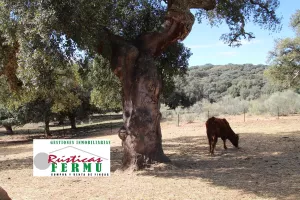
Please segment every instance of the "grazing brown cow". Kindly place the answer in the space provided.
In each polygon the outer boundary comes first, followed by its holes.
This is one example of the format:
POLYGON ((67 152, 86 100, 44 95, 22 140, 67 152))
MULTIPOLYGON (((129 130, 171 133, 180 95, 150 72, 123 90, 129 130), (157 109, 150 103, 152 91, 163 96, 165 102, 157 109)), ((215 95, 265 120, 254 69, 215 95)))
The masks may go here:
POLYGON ((8 195, 6 191, 0 186, 0 200, 11 200, 11 199, 8 195))
POLYGON ((219 137, 223 140, 224 144, 224 149, 227 149, 226 144, 226 139, 229 139, 234 146, 238 148, 239 136, 239 135, 234 133, 234 132, 231 128, 227 120, 213 117, 210 117, 206 122, 207 135, 210 147, 210 154, 212 155, 214 154, 214 150, 219 137))

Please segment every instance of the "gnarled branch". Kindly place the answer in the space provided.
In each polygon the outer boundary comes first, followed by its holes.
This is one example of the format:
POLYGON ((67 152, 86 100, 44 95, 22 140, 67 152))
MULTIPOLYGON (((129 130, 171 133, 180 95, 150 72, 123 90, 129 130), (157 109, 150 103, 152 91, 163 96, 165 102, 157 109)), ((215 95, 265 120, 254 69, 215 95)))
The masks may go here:
POLYGON ((209 10, 214 8, 216 5, 216 0, 172 0, 168 2, 168 6, 167 13, 165 19, 166 19, 164 23, 160 32, 156 32, 148 33, 139 37, 135 43, 141 51, 147 52, 152 55, 156 56, 160 55, 163 50, 168 46, 174 42, 179 40, 183 40, 187 37, 191 30, 194 23, 195 19, 193 15, 190 11, 191 8, 201 8, 209 10))

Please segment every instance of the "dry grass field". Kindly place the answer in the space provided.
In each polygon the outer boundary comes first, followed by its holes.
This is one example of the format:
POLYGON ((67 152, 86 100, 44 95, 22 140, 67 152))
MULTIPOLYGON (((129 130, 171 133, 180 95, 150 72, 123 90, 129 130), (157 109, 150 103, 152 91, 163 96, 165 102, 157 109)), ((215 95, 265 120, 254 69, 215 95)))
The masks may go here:
MULTIPOLYGON (((110 177, 89 178, 45 177, 32 177, 32 143, 0 143, 0 184, 9 194, 13 200, 36 200, 85 199, 89 200, 104 199, 128 200, 143 199, 160 199, 165 200, 170 199, 221 200, 258 199, 300 199, 300 116, 281 117, 279 120, 274 117, 265 117, 247 116, 245 123, 242 116, 226 116, 228 121, 235 132, 240 134, 240 149, 236 149, 227 141, 228 150, 223 149, 221 139, 218 143, 214 157, 208 155, 208 147, 204 123, 203 121, 196 121, 192 123, 182 123, 178 128, 175 121, 166 121, 162 123, 163 139, 163 145, 165 152, 172 160, 172 164, 157 164, 142 171, 129 174, 116 171, 119 166, 122 155, 120 141, 116 133, 118 129, 114 129, 112 135, 110 130, 94 130, 93 138, 106 138, 111 140, 111 157, 112 173, 110 177)), ((7 136, 0 136, 0 142, 7 138, 7 136)))

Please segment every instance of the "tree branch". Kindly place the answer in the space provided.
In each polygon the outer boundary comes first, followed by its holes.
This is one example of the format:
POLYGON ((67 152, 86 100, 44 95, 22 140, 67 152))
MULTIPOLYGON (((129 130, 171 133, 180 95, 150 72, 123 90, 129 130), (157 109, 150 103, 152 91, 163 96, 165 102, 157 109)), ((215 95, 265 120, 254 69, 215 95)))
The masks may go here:
POLYGON ((119 78, 122 82, 124 76, 132 76, 135 61, 139 54, 141 52, 155 56, 160 55, 165 48, 171 44, 179 40, 184 40, 190 32, 192 28, 195 19, 193 15, 190 11, 191 8, 213 9, 216 5, 216 0, 168 0, 168 7, 166 16, 160 32, 152 32, 143 34, 132 43, 119 36, 115 35, 106 28, 103 28, 104 34, 101 34, 102 38, 99 40, 99 44, 97 49, 98 53, 102 55, 110 61, 112 70, 119 78))
POLYGON ((123 37, 115 35, 110 31, 106 28, 102 28, 105 33, 105 38, 101 38, 99 42, 97 50, 100 55, 101 55, 110 61, 111 67, 115 75, 121 80, 122 80, 124 73, 128 73, 129 72, 124 72, 124 67, 126 67, 127 69, 126 63, 129 60, 131 60, 136 58, 138 54, 138 49, 132 44, 128 41, 126 41, 123 37))
POLYGON ((191 30, 194 23, 195 19, 193 15, 190 11, 191 8, 202 8, 208 10, 215 8, 216 4, 216 0, 168 0, 168 7, 166 16, 165 21, 162 26, 162 30, 159 32, 154 32, 143 35, 137 39, 135 43, 139 50, 146 52, 152 55, 156 56, 160 55, 163 50, 168 46, 173 43, 179 40, 183 40, 187 37, 191 30))
POLYGON ((294 73, 294 77, 291 79, 293 80, 299 76, 300 70, 299 70, 294 73))
POLYGON ((266 4, 268 3, 266 2, 267 3, 263 3, 259 0, 257 1, 253 0, 249 0, 251 4, 256 5, 257 5, 265 10, 268 14, 273 15, 275 14, 274 10, 270 10, 266 4))

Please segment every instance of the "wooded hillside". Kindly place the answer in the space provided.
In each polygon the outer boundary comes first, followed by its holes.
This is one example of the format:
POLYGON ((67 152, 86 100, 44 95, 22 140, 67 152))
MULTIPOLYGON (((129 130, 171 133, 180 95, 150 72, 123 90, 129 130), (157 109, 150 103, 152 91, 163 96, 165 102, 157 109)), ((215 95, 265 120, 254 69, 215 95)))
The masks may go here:
POLYGON ((267 79, 264 75, 264 71, 269 67, 266 65, 240 64, 215 65, 208 64, 201 66, 194 66, 189 69, 186 75, 182 77, 175 77, 175 84, 176 88, 174 93, 170 97, 165 100, 166 104, 173 108, 179 105, 188 106, 203 99, 207 99, 211 102, 216 102, 224 96, 229 95, 233 97, 240 97, 245 100, 253 100, 258 98, 263 94, 270 94, 276 91, 283 90, 279 86, 269 83, 267 79))

